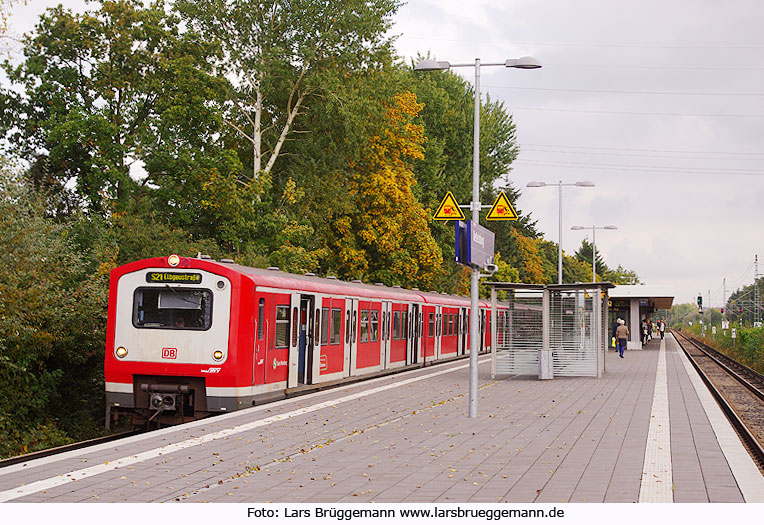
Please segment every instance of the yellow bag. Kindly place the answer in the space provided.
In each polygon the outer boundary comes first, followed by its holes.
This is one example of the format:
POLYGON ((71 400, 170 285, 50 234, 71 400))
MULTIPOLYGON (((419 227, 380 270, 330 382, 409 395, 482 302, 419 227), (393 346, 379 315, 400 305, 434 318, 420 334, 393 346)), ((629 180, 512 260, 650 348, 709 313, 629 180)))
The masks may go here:
POLYGON ((612 337, 611 342, 611 347, 615 348, 616 346, 616 338, 614 337, 612 337))

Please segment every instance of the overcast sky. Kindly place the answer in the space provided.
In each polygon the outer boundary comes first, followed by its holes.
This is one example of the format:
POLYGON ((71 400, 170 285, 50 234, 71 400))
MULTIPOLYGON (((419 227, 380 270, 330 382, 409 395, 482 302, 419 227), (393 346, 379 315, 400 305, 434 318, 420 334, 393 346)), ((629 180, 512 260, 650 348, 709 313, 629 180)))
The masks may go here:
MULTIPOLYGON (((563 187, 563 249, 572 255, 588 232, 570 230, 571 225, 617 225, 618 231, 597 231, 597 248, 610 266, 622 265, 637 272, 644 283, 664 286, 676 295, 675 303, 692 302, 699 291, 716 306, 722 303, 722 279, 727 279, 727 294, 754 281, 754 255, 763 257, 759 270, 764 275, 764 234, 761 227, 764 199, 764 3, 756 0, 568 1, 409 0, 396 15, 394 31, 400 55, 408 60, 423 52, 453 63, 498 62, 526 55, 535 56, 544 66, 538 70, 519 70, 496 67, 482 69, 482 92, 505 102, 516 123, 521 152, 509 177, 523 195, 515 205, 538 220, 538 226, 548 240, 558 241, 558 187, 526 188, 528 181, 564 182, 593 181, 595 188, 563 187)), ((59 2, 33 1, 27 7, 17 7, 10 25, 18 32, 31 30, 35 18, 45 7, 59 2)), ((456 70, 472 82, 475 68, 456 70)))

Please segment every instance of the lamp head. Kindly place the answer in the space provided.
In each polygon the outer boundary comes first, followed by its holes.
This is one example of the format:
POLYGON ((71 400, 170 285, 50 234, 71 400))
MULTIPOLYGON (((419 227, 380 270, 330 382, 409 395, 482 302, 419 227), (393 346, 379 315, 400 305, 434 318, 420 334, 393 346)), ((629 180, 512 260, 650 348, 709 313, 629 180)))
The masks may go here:
POLYGON ((545 182, 535 181, 530 181, 527 185, 527 187, 545 187, 547 184, 545 182))
POLYGON ((541 64, 535 57, 525 56, 517 59, 507 59, 504 66, 509 67, 523 69, 535 69, 543 67, 541 64))
POLYGON ((595 185, 593 182, 589 181, 579 181, 575 183, 576 186, 581 187, 594 187, 595 185))
POLYGON ((446 70, 451 67, 449 61, 438 61, 430 59, 423 59, 418 62, 414 67, 414 71, 425 71, 446 70))
POLYGON ((613 225, 608 225, 603 228, 605 229, 612 230, 616 230, 618 229, 617 226, 613 225))
POLYGON ((587 229, 586 227, 578 225, 571 226, 570 230, 582 230, 587 229))

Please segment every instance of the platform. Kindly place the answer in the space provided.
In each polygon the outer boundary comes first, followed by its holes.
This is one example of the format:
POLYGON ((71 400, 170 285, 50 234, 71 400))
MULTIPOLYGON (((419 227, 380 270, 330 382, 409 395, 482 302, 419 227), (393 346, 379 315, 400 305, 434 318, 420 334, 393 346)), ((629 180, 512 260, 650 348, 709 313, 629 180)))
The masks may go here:
POLYGON ((601 378, 559 378, 542 382, 529 376, 490 380, 490 359, 481 356, 478 418, 467 419, 468 361, 460 361, 299 397, 186 425, 0 470, 0 501, 35 502, 462 502, 637 502, 641 501, 720 502, 764 501, 764 478, 721 420, 696 389, 697 380, 670 334, 663 345, 656 338, 642 350, 628 350, 623 360, 612 350, 606 357, 606 371, 601 378))

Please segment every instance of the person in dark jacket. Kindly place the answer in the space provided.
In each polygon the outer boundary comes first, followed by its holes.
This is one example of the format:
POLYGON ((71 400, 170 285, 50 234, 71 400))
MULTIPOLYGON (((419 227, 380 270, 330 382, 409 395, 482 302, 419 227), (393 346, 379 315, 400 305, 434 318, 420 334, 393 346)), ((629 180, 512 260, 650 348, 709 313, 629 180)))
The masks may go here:
POLYGON ((614 323, 613 322, 611 336, 616 343, 616 344, 612 345, 617 349, 617 344, 616 333, 618 327, 621 320, 620 316, 619 319, 618 317, 614 323))

